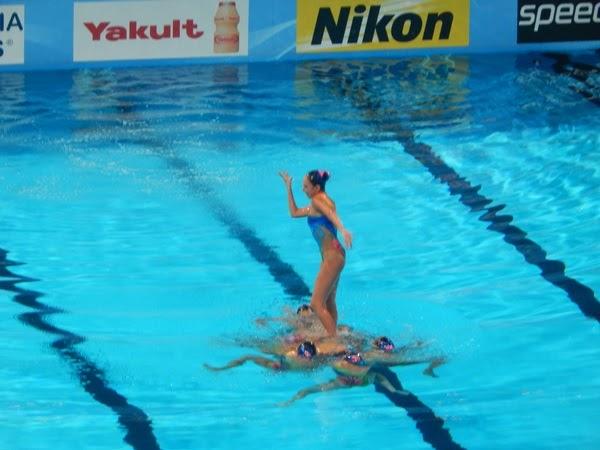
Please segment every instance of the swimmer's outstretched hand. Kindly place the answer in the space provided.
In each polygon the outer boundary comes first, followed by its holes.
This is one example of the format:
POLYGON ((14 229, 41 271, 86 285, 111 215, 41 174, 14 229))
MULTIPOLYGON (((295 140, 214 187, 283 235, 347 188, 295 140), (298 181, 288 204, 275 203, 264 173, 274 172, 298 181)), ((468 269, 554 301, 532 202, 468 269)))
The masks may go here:
POLYGON ((348 230, 344 229, 340 231, 343 235, 345 247, 349 249, 352 248, 352 235, 348 230))
POLYGON ((290 189, 293 178, 285 171, 280 171, 279 174, 280 176, 283 180, 287 188, 290 189))
POLYGON ((202 366, 208 370, 213 371, 221 371, 227 369, 224 367, 219 368, 221 367, 210 366, 209 364, 205 363, 202 366))

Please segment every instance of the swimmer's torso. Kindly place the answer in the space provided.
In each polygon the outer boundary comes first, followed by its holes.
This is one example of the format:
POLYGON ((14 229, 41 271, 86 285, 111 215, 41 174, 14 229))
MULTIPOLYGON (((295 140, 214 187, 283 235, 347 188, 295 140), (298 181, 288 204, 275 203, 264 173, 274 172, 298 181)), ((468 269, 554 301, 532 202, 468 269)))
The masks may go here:
MULTIPOLYGON (((310 209, 310 213, 307 217, 307 222, 312 234, 319 246, 322 255, 324 258, 329 251, 333 251, 344 256, 345 252, 337 238, 337 231, 333 223, 324 215, 320 215, 311 204, 310 209)), ((324 194, 320 194, 327 204, 328 207, 335 211, 335 205, 333 201, 324 194)))

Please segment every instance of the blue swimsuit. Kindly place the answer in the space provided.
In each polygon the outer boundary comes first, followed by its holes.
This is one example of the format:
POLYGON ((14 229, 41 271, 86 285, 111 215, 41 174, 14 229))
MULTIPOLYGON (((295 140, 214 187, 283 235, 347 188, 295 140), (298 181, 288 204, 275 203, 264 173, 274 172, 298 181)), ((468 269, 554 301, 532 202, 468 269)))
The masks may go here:
POLYGON ((331 232, 332 235, 337 238, 337 231, 335 227, 331 221, 327 217, 323 215, 314 217, 308 216, 307 221, 309 227, 315 239, 320 246, 324 235, 323 227, 324 228, 331 232))

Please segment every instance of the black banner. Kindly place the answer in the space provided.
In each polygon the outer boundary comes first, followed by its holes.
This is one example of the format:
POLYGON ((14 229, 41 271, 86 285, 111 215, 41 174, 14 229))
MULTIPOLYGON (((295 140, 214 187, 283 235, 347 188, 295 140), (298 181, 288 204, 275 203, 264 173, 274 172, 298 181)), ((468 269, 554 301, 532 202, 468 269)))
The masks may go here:
POLYGON ((517 43, 533 43, 600 40, 600 0, 518 0, 517 43))

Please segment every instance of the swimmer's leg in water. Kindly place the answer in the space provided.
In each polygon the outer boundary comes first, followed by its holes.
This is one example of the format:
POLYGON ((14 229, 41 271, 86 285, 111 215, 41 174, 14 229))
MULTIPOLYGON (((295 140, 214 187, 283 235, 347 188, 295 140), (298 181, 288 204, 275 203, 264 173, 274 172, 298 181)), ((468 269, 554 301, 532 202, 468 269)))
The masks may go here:
POLYGON ((437 377, 433 370, 438 367, 444 364, 447 360, 443 357, 430 358, 414 359, 406 359, 399 357, 395 359, 388 359, 376 361, 378 365, 389 367, 400 366, 412 365, 425 363, 429 363, 428 367, 424 369, 423 374, 434 377, 437 377))
POLYGON ((446 363, 448 361, 443 357, 438 357, 431 360, 429 365, 423 372, 423 374, 437 378, 438 376, 432 371, 436 368, 446 363))
POLYGON ((388 392, 403 395, 407 394, 397 377, 388 367, 380 364, 376 364, 369 368, 368 374, 369 380, 377 387, 382 388, 388 392))
POLYGON ((211 366, 205 363, 204 366, 207 369, 213 371, 221 371, 226 370, 240 366, 244 364, 248 361, 252 361, 257 365, 268 369, 275 370, 281 370, 281 362, 258 356, 251 355, 247 355, 242 357, 235 359, 231 361, 224 366, 218 367, 211 366))

